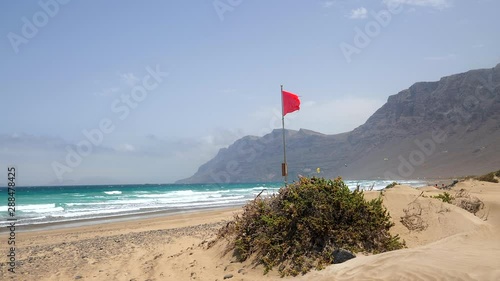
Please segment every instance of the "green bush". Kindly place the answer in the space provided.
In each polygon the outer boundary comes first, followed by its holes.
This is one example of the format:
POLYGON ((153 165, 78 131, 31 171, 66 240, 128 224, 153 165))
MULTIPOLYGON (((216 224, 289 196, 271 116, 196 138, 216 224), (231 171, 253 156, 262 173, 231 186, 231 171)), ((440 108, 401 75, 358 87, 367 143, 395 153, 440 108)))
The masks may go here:
POLYGON ((500 177, 500 170, 499 170, 495 172, 495 176, 498 177, 500 177))
POLYGON ((302 177, 299 181, 281 189, 277 195, 265 199, 257 198, 244 206, 242 214, 235 217, 234 221, 221 229, 217 239, 228 239, 227 253, 232 251, 234 257, 240 262, 250 259, 255 263, 264 265, 265 273, 277 266, 281 276, 304 274, 312 268, 321 269, 325 266, 333 263, 333 250, 342 248, 355 252, 379 253, 399 249, 405 246, 398 236, 392 236, 388 230, 394 225, 380 197, 370 201, 366 201, 362 191, 351 191, 340 178, 333 180, 328 180, 321 178, 306 178, 302 177))
POLYGON ((386 186, 385 189, 389 189, 394 187, 400 183, 394 182, 392 182, 392 183, 386 186))
POLYGON ((477 177, 476 179, 480 181, 483 181, 496 183, 500 182, 495 178, 495 174, 499 172, 493 172, 477 177))
POLYGON ((440 194, 436 196, 433 196, 433 198, 439 199, 446 203, 452 204, 452 203, 454 199, 455 198, 448 193, 449 192, 445 192, 442 194, 440 194))

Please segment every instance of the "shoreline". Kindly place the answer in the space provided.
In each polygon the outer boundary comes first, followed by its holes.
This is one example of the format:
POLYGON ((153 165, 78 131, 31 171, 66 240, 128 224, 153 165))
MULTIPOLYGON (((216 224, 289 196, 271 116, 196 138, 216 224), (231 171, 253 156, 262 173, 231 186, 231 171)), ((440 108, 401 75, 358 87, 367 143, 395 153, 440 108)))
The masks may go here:
MULTIPOLYGON (((195 208, 186 210, 162 210, 144 213, 126 214, 106 217, 90 218, 86 218, 73 220, 42 223, 38 224, 16 225, 17 230, 25 233, 42 232, 48 231, 67 230, 96 226, 103 226, 123 223, 140 222, 147 222, 154 219, 158 219, 163 220, 167 218, 175 219, 177 217, 200 214, 204 212, 213 213, 215 212, 234 211, 240 210, 243 205, 234 205, 236 206, 212 207, 195 208)), ((7 226, 0 228, 0 235, 10 232, 7 226)))
MULTIPOLYGON (((9 265, 6 259, 0 259, 0 280, 71 280, 75 279, 90 280, 144 280, 146 276, 156 275, 148 264, 155 264, 153 268, 164 269, 160 262, 175 261, 182 255, 189 257, 187 251, 194 249, 199 243, 212 239, 219 229, 241 209, 240 207, 202 210, 151 217, 140 216, 135 219, 125 221, 101 223, 90 225, 32 231, 16 230, 16 258, 15 273, 8 272, 9 265)), ((178 280, 168 278, 160 280, 178 280)), ((171 273, 166 270, 165 275, 171 273)))
MULTIPOLYGON (((122 190, 118 187, 109 186, 105 189, 89 190, 70 189, 62 191, 55 187, 48 187, 43 190, 45 195, 41 198, 36 197, 36 189, 17 194, 16 202, 17 216, 16 226, 23 228, 28 231, 90 225, 96 223, 116 222, 145 217, 153 217, 176 213, 193 212, 221 208, 229 208, 241 206, 254 199, 256 192, 267 190, 263 195, 271 195, 279 190, 277 186, 264 187, 266 188, 252 186, 240 187, 236 186, 228 188, 229 192, 223 189, 213 190, 208 190, 191 187, 184 189, 166 190, 122 190), (82 199, 88 194, 90 198, 82 199), (161 198, 156 198, 157 193, 161 198)), ((350 183, 350 188, 355 189, 357 184, 364 190, 369 190, 376 185, 374 190, 383 189, 390 181, 375 180, 371 182, 366 179, 350 183)), ((0 234, 7 232, 5 228, 11 223, 6 216, 0 216, 0 234)), ((415 187, 425 186, 425 182, 416 180, 402 181, 415 187)))
MULTIPOLYGON (((246 204, 246 201, 245 203, 225 206, 203 206, 184 209, 179 208, 175 209, 159 209, 145 212, 125 213, 107 216, 85 218, 85 217, 74 219, 55 221, 51 221, 29 224, 16 224, 16 229, 22 229, 23 232, 29 232, 74 228, 96 225, 97 224, 104 224, 134 221, 155 218, 160 218, 169 216, 193 214, 200 212, 216 210, 236 209, 240 208, 246 204)), ((8 228, 8 224, 0 226, 0 235, 4 234, 9 232, 8 228)), ((421 182, 424 185, 414 186, 411 187, 417 189, 424 188, 428 186, 433 186, 433 184, 421 182)))

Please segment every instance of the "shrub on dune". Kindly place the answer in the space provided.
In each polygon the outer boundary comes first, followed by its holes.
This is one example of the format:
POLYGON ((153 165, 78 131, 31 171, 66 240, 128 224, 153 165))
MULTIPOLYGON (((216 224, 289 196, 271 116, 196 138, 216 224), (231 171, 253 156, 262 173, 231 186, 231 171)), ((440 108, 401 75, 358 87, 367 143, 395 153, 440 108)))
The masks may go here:
POLYGON ((389 184, 385 187, 385 189, 389 189, 394 187, 400 183, 394 182, 393 182, 389 184))
POLYGON ((500 173, 500 171, 496 171, 498 172, 493 172, 477 177, 476 179, 480 181, 483 181, 497 183, 499 182, 498 179, 495 178, 495 174, 496 175, 500 173))
POLYGON ((354 252, 378 253, 403 248, 404 244, 398 237, 390 234, 389 229, 394 225, 380 197, 370 201, 365 200, 362 191, 351 191, 340 178, 329 180, 321 178, 302 178, 299 181, 281 189, 278 194, 269 198, 257 198, 244 206, 243 213, 235 217, 235 220, 220 230, 217 240, 225 239, 229 241, 225 253, 231 252, 238 261, 250 260, 265 267, 265 273, 277 267, 282 276, 304 274, 313 268, 320 269, 335 262, 333 252, 341 248, 354 252))

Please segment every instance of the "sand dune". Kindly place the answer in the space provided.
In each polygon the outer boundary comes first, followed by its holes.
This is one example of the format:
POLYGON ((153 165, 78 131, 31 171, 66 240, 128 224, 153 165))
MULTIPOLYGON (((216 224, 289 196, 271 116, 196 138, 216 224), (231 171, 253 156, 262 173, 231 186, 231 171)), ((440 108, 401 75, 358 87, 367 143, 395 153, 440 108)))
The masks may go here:
POLYGON ((279 278, 274 271, 264 277, 262 267, 232 262, 230 255, 221 256, 223 244, 207 250, 206 242, 213 238, 217 229, 226 223, 241 208, 211 211, 84 227, 36 232, 20 232, 18 255, 19 264, 16 275, 9 274, 5 263, 1 264, 0 275, 1 280, 172 280, 178 281, 191 280, 248 280, 454 280, 500 280, 500 184, 472 181, 467 181, 456 185, 449 193, 453 195, 461 189, 465 189, 484 202, 484 207, 474 215, 458 207, 431 197, 444 191, 429 187, 418 190, 403 186, 397 186, 383 192, 366 192, 367 199, 382 196, 395 224, 391 231, 401 236, 407 243, 407 249, 368 256, 360 254, 355 259, 298 277, 279 278), (399 220, 406 215, 412 232, 399 220))
MULTIPOLYGON (((385 253, 379 255, 359 257, 339 265, 333 265, 320 272, 313 272, 298 280, 476 280, 500 280, 500 184, 471 181, 457 184, 449 193, 453 195, 460 189, 465 189, 482 200, 485 204, 484 209, 474 215, 456 206, 445 203, 440 203, 436 199, 419 197, 414 201, 421 191, 400 187, 387 191, 384 201, 394 219, 404 215, 403 209, 416 204, 420 204, 422 208, 422 219, 428 226, 425 230, 411 232, 398 221, 393 230, 406 240, 409 248, 403 250, 385 253)), ((443 192, 432 187, 426 189, 422 195, 429 196, 443 192)))

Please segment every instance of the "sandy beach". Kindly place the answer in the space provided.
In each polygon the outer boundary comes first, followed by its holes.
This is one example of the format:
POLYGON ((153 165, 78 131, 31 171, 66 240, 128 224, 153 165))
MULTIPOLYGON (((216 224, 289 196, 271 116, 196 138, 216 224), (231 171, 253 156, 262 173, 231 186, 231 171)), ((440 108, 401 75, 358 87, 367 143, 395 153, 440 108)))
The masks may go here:
MULTIPOLYGON (((485 204, 475 215, 457 206, 431 198, 444 191, 431 187, 416 189, 404 186, 397 186, 382 192, 385 205, 388 209, 395 224, 390 232, 401 235, 409 248, 375 255, 358 254, 358 257, 344 263, 330 266, 321 271, 312 271, 304 276, 280 278, 275 271, 264 276, 262 267, 232 262, 231 255, 221 256, 224 245, 220 243, 207 250, 207 242, 214 238, 218 228, 227 223, 241 208, 210 210, 200 212, 71 228, 24 232, 20 228, 17 233, 17 263, 15 274, 10 273, 3 257, 1 261, 0 280, 125 280, 129 281, 162 280, 291 280, 500 280, 500 184, 470 180, 459 183, 447 192, 454 195, 462 189, 466 190, 470 196, 479 198, 485 204), (411 230, 401 222, 401 216, 409 218, 411 230)), ((374 198, 382 193, 373 191, 365 193, 366 198, 374 198)), ((2 243, 2 257, 7 252, 6 243, 2 243)))

